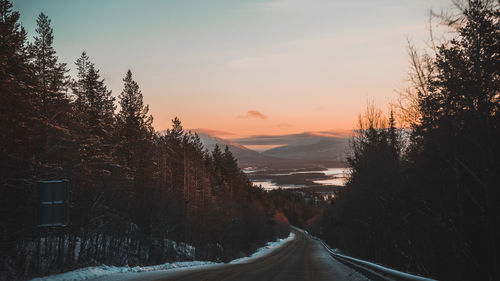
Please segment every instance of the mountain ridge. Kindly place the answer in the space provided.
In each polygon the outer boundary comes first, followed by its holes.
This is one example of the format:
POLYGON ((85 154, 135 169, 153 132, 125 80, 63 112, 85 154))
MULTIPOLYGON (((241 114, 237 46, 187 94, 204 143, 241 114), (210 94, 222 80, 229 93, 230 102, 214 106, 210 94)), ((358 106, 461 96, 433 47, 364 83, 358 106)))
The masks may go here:
POLYGON ((306 161, 310 163, 316 161, 322 162, 327 161, 340 162, 344 161, 348 143, 348 137, 341 135, 328 132, 306 132, 299 134, 268 136, 257 136, 235 139, 226 139, 216 136, 205 130, 192 130, 197 133, 205 147, 211 151, 217 143, 222 149, 227 145, 240 164, 244 166, 250 166, 254 164, 294 162, 306 161), (281 142, 283 145, 259 152, 251 149, 244 145, 276 144, 281 142))

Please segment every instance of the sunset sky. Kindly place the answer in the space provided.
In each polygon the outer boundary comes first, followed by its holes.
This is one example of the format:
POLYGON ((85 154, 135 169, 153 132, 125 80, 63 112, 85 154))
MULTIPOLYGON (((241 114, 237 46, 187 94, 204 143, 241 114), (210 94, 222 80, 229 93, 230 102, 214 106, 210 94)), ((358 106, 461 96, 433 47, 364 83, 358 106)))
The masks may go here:
POLYGON ((21 12, 21 22, 28 32, 30 41, 34 34, 36 16, 43 11, 51 18, 55 39, 55 47, 60 59, 73 69, 75 61, 84 49, 98 68, 116 97, 121 91, 124 74, 130 68, 155 119, 154 125, 157 130, 167 129, 173 116, 179 116, 185 128, 203 128, 212 130, 222 137, 233 138, 254 135, 273 135, 298 133, 306 131, 345 131, 353 128, 358 114, 363 111, 367 98, 384 107, 398 96, 395 90, 404 88, 408 70, 407 38, 422 47, 426 39, 430 7, 437 11, 450 8, 451 0, 361 0, 339 1, 332 0, 202 1, 134 1, 116 0, 68 1, 48 0, 42 1, 14 0, 14 8, 21 12))

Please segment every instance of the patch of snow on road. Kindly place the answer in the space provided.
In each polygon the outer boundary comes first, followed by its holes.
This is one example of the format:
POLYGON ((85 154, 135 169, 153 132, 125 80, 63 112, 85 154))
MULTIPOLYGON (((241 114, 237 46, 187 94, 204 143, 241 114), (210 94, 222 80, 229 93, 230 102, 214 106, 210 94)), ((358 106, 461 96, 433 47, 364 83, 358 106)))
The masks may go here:
POLYGON ((294 239, 296 235, 292 232, 290 232, 290 234, 287 238, 281 239, 276 240, 278 241, 272 242, 268 242, 265 246, 260 248, 250 256, 237 259, 230 262, 228 263, 233 264, 237 264, 246 263, 253 260, 261 257, 266 255, 270 253, 276 249, 282 246, 286 243, 294 239))
MULTIPOLYGON (((138 273, 149 272, 158 272, 176 269, 198 269, 203 267, 223 264, 207 261, 188 261, 184 262, 180 262, 168 263, 143 267, 139 266, 132 267, 126 266, 121 267, 104 265, 88 267, 79 269, 69 272, 43 277, 34 278, 30 281, 70 281, 93 280, 117 280, 126 279, 134 276, 138 273)), ((268 242, 265 246, 260 248, 250 256, 231 261, 230 264, 236 264, 245 263, 255 259, 259 258, 268 254, 295 238, 295 236, 291 231, 290 235, 286 238, 278 240, 274 242, 268 242)))

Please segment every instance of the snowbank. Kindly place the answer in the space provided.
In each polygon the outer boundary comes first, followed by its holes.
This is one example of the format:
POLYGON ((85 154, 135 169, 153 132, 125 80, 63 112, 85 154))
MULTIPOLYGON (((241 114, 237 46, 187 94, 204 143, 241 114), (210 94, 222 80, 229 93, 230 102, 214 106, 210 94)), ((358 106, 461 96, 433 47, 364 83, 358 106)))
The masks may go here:
POLYGON ((130 273, 147 272, 160 271, 179 268, 187 268, 200 267, 215 264, 214 262, 200 261, 190 261, 188 262, 182 262, 168 263, 157 265, 143 267, 139 266, 131 267, 126 266, 122 267, 102 265, 98 266, 88 267, 60 274, 52 275, 44 277, 40 277, 30 280, 33 281, 68 281, 91 280, 110 275, 120 273, 130 273))
POLYGON ((290 231, 290 235, 286 238, 282 239, 278 239, 277 241, 273 242, 268 242, 265 246, 260 248, 250 256, 237 259, 230 262, 228 263, 233 264, 237 264, 246 263, 264 256, 268 254, 274 250, 280 247, 286 243, 294 239, 295 238, 295 234, 291 232, 290 231))
MULTIPOLYGON (((221 265, 222 263, 209 262, 205 261, 189 261, 185 262, 179 262, 148 266, 143 267, 139 266, 131 267, 126 266, 122 267, 110 266, 105 265, 82 268, 69 272, 32 279, 31 281, 69 281, 92 280, 114 280, 127 279, 133 274, 144 272, 158 272, 176 269, 198 269, 213 265, 221 265)), ((238 264, 245 263, 264 256, 295 238, 295 234, 291 233, 286 239, 279 239, 274 242, 268 242, 265 247, 260 248, 250 256, 231 261, 230 264, 238 264)))

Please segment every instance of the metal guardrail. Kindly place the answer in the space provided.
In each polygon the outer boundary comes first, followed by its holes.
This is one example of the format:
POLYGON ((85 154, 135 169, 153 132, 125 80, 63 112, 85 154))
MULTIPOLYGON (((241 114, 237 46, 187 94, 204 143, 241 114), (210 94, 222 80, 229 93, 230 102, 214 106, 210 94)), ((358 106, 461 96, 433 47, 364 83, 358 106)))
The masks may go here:
POLYGON ((296 228, 300 231, 310 236, 312 239, 317 240, 323 245, 330 255, 340 261, 349 265, 358 271, 365 273, 371 277, 377 280, 390 281, 437 281, 436 279, 432 279, 419 276, 403 272, 388 268, 366 261, 358 259, 337 253, 331 249, 325 242, 318 238, 311 235, 306 231, 296 228))
POLYGON ((320 240, 320 241, 327 250, 333 257, 342 261, 349 264, 355 268, 368 273, 371 275, 375 276, 381 280, 394 281, 437 281, 437 280, 410 274, 392 269, 388 268, 369 262, 351 257, 336 253, 329 248, 324 242, 320 240))

